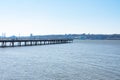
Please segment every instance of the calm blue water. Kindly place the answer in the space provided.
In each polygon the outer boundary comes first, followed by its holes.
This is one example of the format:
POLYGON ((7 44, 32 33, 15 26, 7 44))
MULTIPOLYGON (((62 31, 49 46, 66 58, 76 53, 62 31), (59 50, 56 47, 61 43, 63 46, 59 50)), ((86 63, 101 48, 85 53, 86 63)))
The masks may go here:
POLYGON ((0 48, 0 80, 120 80, 120 40, 97 40, 99 41, 93 40, 79 41, 75 40, 73 43, 67 44, 58 44, 54 45, 36 46, 23 47, 7 48, 0 48))

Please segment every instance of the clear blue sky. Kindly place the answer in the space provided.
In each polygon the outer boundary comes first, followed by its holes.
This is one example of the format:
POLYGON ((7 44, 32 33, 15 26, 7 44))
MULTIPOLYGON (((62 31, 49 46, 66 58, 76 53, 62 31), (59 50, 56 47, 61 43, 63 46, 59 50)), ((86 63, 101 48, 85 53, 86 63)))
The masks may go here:
POLYGON ((67 34, 74 33, 78 34, 85 33, 106 34, 113 34, 115 33, 120 34, 120 0, 0 0, 0 32, 2 36, 2 33, 6 33, 7 36, 14 35, 28 35, 31 33, 33 33, 35 35, 40 34, 38 35, 53 34, 67 34))

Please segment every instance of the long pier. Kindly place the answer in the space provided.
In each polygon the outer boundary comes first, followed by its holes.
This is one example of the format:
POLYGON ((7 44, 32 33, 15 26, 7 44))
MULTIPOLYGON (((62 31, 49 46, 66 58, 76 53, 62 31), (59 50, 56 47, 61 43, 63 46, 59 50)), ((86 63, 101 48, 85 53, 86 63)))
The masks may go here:
POLYGON ((1 48, 10 47, 24 46, 29 46, 42 45, 56 44, 69 43, 73 41, 73 39, 47 39, 43 40, 39 39, 32 39, 34 40, 29 39, 25 40, 26 39, 19 40, 21 39, 12 39, 14 40, 10 39, 12 40, 0 40, 0 46, 1 48))

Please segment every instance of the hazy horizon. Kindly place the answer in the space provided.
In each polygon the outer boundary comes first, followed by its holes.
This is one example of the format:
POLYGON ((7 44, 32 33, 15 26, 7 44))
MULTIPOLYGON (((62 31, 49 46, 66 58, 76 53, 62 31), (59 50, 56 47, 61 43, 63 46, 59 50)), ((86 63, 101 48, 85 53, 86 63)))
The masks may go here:
POLYGON ((34 36, 40 36, 53 35, 75 35, 73 34, 78 35, 82 35, 83 34, 88 35, 120 35, 120 33, 66 33, 54 34, 56 33, 50 34, 33 34, 34 33, 26 34, 21 34, 23 33, 19 34, 21 33, 17 34, 11 34, 1 33, 0 37, 1 36, 9 37, 12 36, 30 36, 31 34, 34 36))
POLYGON ((17 35, 16 36, 22 35, 20 36, 27 36, 31 34, 31 33, 34 35, 40 35, 59 34, 80 34, 84 33, 89 34, 87 33, 94 34, 120 34, 120 4, 120 0, 43 0, 3 0, 1 1, 0 2, 0 35, 1 37, 4 32, 7 36, 17 35))

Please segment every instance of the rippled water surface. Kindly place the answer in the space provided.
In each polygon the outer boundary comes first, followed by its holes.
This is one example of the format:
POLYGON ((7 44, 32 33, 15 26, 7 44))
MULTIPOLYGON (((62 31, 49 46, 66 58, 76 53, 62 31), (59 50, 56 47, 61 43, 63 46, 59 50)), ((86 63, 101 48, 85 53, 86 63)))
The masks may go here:
POLYGON ((81 41, 75 40, 73 43, 65 44, 48 45, 36 46, 23 47, 5 48, 0 48, 0 80, 120 80, 120 41, 118 40, 97 40, 99 41, 93 40, 85 40, 81 41))

